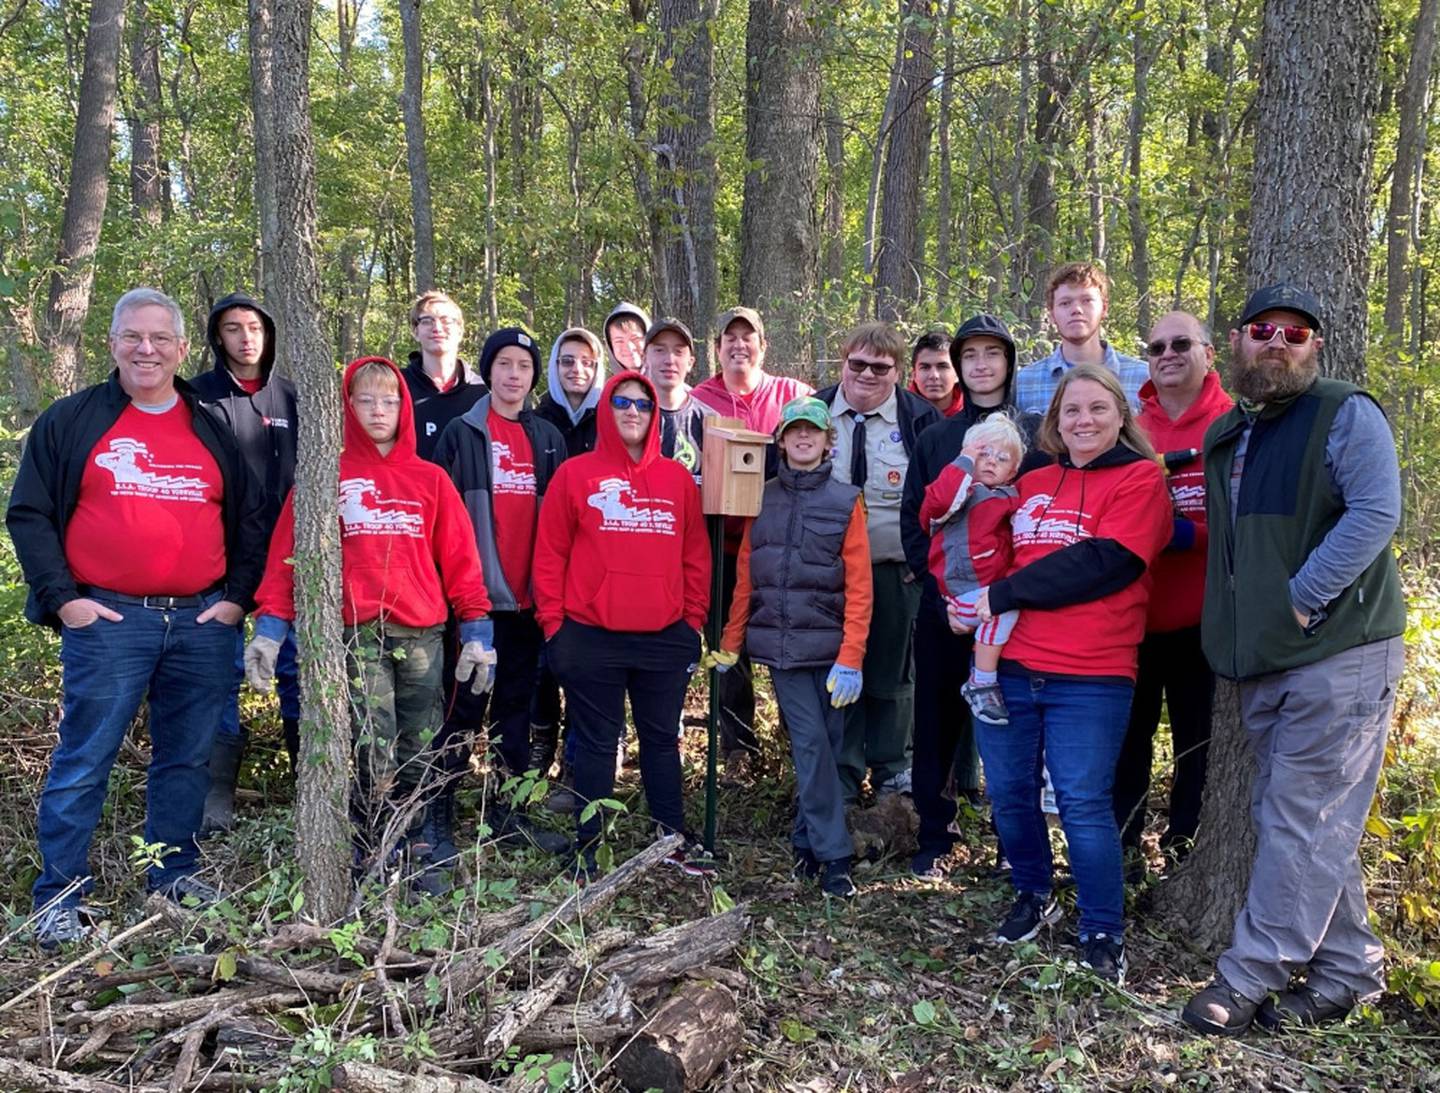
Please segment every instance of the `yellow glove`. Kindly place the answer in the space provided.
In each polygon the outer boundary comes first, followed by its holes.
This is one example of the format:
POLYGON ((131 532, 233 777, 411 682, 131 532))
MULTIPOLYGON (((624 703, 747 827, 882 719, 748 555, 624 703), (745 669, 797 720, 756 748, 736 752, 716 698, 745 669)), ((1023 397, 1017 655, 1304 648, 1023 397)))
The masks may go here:
POLYGON ((722 650, 713 650, 706 653, 700 661, 701 670, 708 670, 713 669, 721 673, 726 672, 737 663, 739 654, 722 650))

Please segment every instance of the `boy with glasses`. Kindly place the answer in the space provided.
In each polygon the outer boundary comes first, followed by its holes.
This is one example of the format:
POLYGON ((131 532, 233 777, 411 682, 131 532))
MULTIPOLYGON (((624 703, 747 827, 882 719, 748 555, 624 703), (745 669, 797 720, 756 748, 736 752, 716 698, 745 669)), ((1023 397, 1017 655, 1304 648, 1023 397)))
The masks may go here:
POLYGON ((418 296, 410 309, 410 326, 420 349, 411 352, 403 374, 415 412, 417 452, 422 459, 433 461, 435 447, 448 424, 468 411, 486 392, 482 379, 458 356, 465 329, 462 311, 453 299, 444 292, 432 290, 418 296))

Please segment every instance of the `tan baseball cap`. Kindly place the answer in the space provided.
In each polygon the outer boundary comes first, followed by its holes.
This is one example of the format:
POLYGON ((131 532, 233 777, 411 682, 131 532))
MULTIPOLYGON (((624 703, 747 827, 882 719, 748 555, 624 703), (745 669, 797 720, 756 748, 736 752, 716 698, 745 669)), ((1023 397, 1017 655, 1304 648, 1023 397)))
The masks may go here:
POLYGON ((745 321, 752 327, 762 342, 766 341, 763 322, 758 312, 752 308, 741 306, 735 306, 719 315, 716 320, 714 337, 717 344, 730 324, 737 319, 745 321))

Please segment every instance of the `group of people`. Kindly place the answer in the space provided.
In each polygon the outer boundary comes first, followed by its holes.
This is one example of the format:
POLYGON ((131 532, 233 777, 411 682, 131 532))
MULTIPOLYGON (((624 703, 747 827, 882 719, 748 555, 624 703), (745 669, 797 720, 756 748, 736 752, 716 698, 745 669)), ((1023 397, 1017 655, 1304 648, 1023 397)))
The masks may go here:
MULTIPOLYGON (((1016 897, 994 940, 1021 943, 1060 918, 1042 789, 1051 786, 1076 886, 1082 962, 1114 982, 1125 976, 1124 884, 1141 876, 1154 734, 1167 707, 1176 763, 1162 848, 1180 856, 1197 834, 1216 671, 1237 681, 1258 768, 1251 813, 1260 841, 1250 892, 1214 981, 1185 1008, 1185 1021, 1207 1033, 1337 1018, 1382 987, 1380 946, 1368 926, 1357 844, 1378 774, 1403 651, 1404 606, 1390 543, 1400 515, 1396 452, 1382 411, 1363 390, 1318 375, 1321 305, 1292 284, 1255 291, 1230 334, 1232 398, 1221 386, 1210 332, 1187 312, 1164 314, 1146 337, 1144 361, 1119 354, 1102 336, 1110 282, 1092 263, 1057 268, 1046 292, 1056 351, 1021 368, 1006 324, 984 313, 909 345, 889 323, 861 323, 840 344, 838 383, 821 390, 767 371, 764 321, 753 308, 730 308, 714 324, 715 374, 691 388, 697 343, 685 324, 621 303, 596 332, 567 328, 552 344, 539 403, 540 345, 519 326, 490 332, 473 371, 460 357, 465 320, 450 296, 428 291, 410 309, 417 349, 405 367, 371 356, 346 367, 339 493, 344 626, 356 771, 352 796, 357 872, 400 845, 423 885, 443 886, 454 855, 454 794, 478 732, 488 729, 492 764, 513 775, 561 763, 576 840, 546 834, 507 810, 500 827, 571 853, 589 877, 630 709, 650 821, 683 837, 669 860, 692 875, 715 868, 686 827, 677 725, 696 665, 716 668, 726 777, 745 779, 755 755, 753 663, 767 666, 796 769, 795 870, 834 896, 854 896, 846 811, 863 793, 911 793, 920 823, 914 874, 943 877, 959 800, 980 800, 981 777, 1016 897), (775 438, 776 453, 758 517, 726 520, 721 604, 710 604, 711 553, 698 490, 706 419, 717 413, 775 438), (702 658, 701 634, 713 607, 725 624, 719 645, 702 658)), ((148 883, 175 898, 219 898, 196 874, 199 836, 230 825, 245 737, 236 708, 241 670, 261 690, 278 680, 287 746, 299 749, 294 598, 310 564, 296 555, 291 490, 301 406, 274 366, 274 323, 257 300, 234 294, 214 305, 206 332, 215 367, 192 382, 176 375, 188 351, 182 309, 158 291, 136 288, 114 305, 109 380, 56 403, 32 427, 6 519, 31 591, 28 617, 60 629, 64 712, 39 815, 38 939, 49 946, 84 936, 89 847, 116 752, 141 701, 149 699, 152 742, 145 841, 167 846, 148 883)))

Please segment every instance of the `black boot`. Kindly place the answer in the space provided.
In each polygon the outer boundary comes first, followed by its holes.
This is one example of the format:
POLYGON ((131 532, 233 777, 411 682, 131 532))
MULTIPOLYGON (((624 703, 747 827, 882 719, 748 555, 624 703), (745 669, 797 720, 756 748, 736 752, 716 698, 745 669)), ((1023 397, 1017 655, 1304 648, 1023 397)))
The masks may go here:
POLYGON ((247 734, 242 730, 240 735, 216 733, 209 761, 209 785, 200 833, 203 837, 230 830, 234 821, 234 805, 237 780, 246 745, 247 734))
POLYGON ((283 735, 285 747, 290 760, 292 776, 298 778, 299 746, 299 721, 295 718, 282 718, 283 735))
POLYGON ((556 756, 558 741, 558 726, 554 724, 546 725, 531 723, 530 728, 531 744, 527 770, 538 770, 541 777, 548 778, 556 756))

